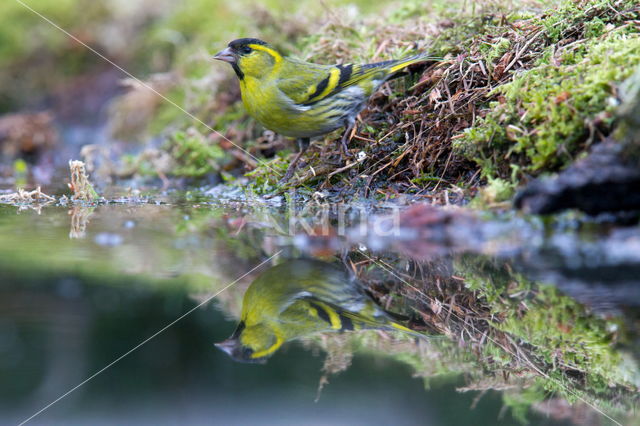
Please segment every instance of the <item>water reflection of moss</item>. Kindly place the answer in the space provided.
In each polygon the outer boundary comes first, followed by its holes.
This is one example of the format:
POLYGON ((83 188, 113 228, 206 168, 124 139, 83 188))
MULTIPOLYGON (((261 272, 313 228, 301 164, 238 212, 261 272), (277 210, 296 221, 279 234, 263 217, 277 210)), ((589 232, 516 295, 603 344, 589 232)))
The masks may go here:
MULTIPOLYGON (((330 353, 326 367, 327 374, 334 373, 348 367, 353 352, 393 357, 411 366, 427 387, 463 375, 466 382, 460 389, 464 391, 500 391, 515 417, 524 418, 530 405, 554 395, 579 403, 578 395, 608 412, 621 416, 637 399, 638 374, 637 361, 625 352, 626 337, 620 318, 601 318, 553 287, 534 282, 505 264, 476 256, 458 256, 452 264, 448 259, 419 265, 405 258, 388 256, 384 260, 428 297, 381 272, 374 264, 351 254, 360 277, 377 301, 394 312, 413 313, 415 329, 447 336, 418 343, 411 337, 378 332, 315 337, 312 346, 324 348, 330 353)), ((29 220, 37 216, 15 215, 15 208, 0 206, 0 243, 0 276, 10 268, 21 271, 20 282, 36 281, 46 274, 76 274, 88 280, 100 275, 100 282, 119 287, 147 286, 205 291, 236 278, 240 269, 246 271, 265 255, 274 253, 278 245, 271 237, 278 236, 277 228, 288 220, 287 212, 274 213, 267 207, 258 205, 252 210, 245 205, 218 209, 204 204, 196 208, 187 207, 145 206, 144 213, 104 206, 97 208, 87 232, 90 236, 100 229, 119 230, 123 220, 134 216, 139 223, 123 247, 108 249, 86 240, 70 241, 67 236, 69 220, 66 209, 50 208, 44 220, 29 220), (56 251, 41 243, 43 239, 56 242, 56 251), (228 264, 229 271, 216 271, 218 264, 228 264), (136 272, 141 279, 132 279, 131 272, 136 272), (243 260, 250 266, 241 268, 243 260)), ((238 312, 241 285, 223 294, 220 302, 227 312, 238 312)))
POLYGON ((547 392, 556 392, 573 402, 582 397, 595 400, 603 408, 622 412, 634 398, 630 398, 637 390, 639 381, 637 365, 624 348, 625 337, 622 333, 622 318, 604 318, 596 315, 570 297, 564 295, 554 286, 535 283, 505 267, 498 267, 487 260, 471 261, 467 258, 460 262, 460 267, 470 288, 487 297, 492 315, 497 319, 491 323, 496 329, 504 332, 524 348, 526 356, 536 364, 537 384, 547 392))
MULTIPOLYGON (((392 284, 390 293, 381 300, 410 305, 430 326, 441 330, 449 338, 433 338, 427 343, 414 341, 406 336, 393 336, 377 333, 365 333, 352 336, 350 342, 334 345, 326 338, 316 341, 328 351, 345 351, 386 354, 412 366, 417 375, 424 378, 426 386, 464 375, 466 383, 459 391, 481 391, 494 390, 502 392, 505 405, 516 419, 525 422, 530 409, 553 396, 560 397, 583 410, 589 402, 613 417, 624 417, 637 402, 639 381, 637 362, 624 347, 625 336, 621 333, 621 318, 601 318, 553 286, 536 283, 513 271, 509 265, 474 256, 464 256, 457 259, 450 277, 434 274, 409 281, 428 297, 418 296, 413 289, 392 284)), ((330 366, 325 371, 341 371, 346 365, 330 366)), ((328 363, 345 358, 329 354, 328 363)))

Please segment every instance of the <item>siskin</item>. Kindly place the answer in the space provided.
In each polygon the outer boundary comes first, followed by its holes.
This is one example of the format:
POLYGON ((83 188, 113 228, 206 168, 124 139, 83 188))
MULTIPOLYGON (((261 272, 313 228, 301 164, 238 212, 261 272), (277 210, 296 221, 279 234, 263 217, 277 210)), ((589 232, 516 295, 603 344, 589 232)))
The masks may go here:
POLYGON ((396 322, 390 313, 383 310, 366 295, 359 284, 351 277, 345 269, 330 263, 308 259, 298 259, 286 262, 267 270, 252 283, 244 295, 240 322, 230 338, 215 345, 236 360, 244 362, 264 362, 280 348, 285 342, 320 332, 372 329, 387 330, 399 330, 415 336, 427 337, 396 322))
POLYGON ((229 63, 233 68, 240 82, 242 100, 249 114, 265 127, 284 136, 297 138, 299 152, 290 165, 282 181, 290 179, 297 162, 310 143, 310 138, 323 135, 342 127, 346 128, 342 141, 343 152, 347 154, 347 142, 357 116, 364 107, 369 97, 386 81, 411 64, 433 59, 423 54, 401 59, 361 65, 346 64, 332 65, 319 65, 284 56, 264 41, 252 38, 244 38, 230 42, 227 48, 216 54, 213 58, 229 63))

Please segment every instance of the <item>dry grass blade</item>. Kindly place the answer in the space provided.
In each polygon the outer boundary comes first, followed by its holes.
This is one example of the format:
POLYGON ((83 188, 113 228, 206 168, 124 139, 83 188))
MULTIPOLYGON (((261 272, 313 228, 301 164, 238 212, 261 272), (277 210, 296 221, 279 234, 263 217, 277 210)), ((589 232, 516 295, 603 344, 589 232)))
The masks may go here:
POLYGON ((90 181, 86 172, 84 162, 70 159, 69 164, 71 176, 71 181, 68 185, 73 193, 71 199, 75 201, 93 201, 99 197, 90 181))
POLYGON ((46 204, 51 203, 56 201, 56 198, 53 197, 46 194, 41 191, 41 187, 37 187, 34 191, 27 191, 23 189, 18 189, 18 191, 10 194, 0 195, 0 203, 12 204, 15 205, 38 204, 46 204))

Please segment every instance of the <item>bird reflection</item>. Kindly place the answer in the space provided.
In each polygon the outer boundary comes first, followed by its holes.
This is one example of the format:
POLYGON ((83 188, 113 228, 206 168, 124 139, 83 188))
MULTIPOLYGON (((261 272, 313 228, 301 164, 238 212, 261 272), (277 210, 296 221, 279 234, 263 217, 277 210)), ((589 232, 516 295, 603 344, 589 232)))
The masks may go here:
POLYGON ((349 274, 345 269, 334 264, 310 259, 298 259, 288 261, 267 270, 252 283, 244 295, 240 322, 231 337, 215 345, 231 356, 234 360, 244 362, 264 362, 280 348, 285 342, 320 332, 368 329, 397 330, 412 334, 419 334, 396 322, 400 316, 386 312, 364 293, 361 287, 349 274))

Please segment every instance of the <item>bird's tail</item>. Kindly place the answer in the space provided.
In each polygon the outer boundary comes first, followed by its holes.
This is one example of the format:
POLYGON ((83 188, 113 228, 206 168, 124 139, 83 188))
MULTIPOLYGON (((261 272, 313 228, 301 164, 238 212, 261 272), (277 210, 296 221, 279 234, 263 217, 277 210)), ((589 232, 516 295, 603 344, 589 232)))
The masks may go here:
POLYGON ((392 321, 388 325, 390 330, 395 330, 400 331, 408 335, 422 339, 426 340, 430 340, 434 338, 440 338, 444 336, 428 334, 426 333, 413 330, 401 324, 392 321))
POLYGON ((434 57, 424 53, 422 53, 413 56, 398 60, 391 61, 389 65, 390 74, 393 74, 397 72, 402 70, 408 66, 417 63, 429 61, 441 60, 441 58, 434 57))

